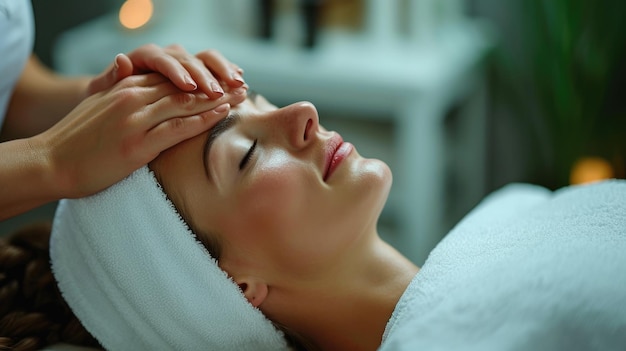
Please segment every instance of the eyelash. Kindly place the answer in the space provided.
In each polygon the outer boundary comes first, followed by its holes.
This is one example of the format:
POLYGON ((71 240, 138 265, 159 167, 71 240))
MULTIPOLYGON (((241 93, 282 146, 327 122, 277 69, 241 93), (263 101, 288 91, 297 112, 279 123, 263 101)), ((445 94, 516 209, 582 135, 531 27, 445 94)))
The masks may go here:
POLYGON ((248 151, 244 156, 239 165, 239 170, 243 170, 244 168, 252 157, 253 156, 256 149, 258 139, 255 139, 252 145, 248 151))

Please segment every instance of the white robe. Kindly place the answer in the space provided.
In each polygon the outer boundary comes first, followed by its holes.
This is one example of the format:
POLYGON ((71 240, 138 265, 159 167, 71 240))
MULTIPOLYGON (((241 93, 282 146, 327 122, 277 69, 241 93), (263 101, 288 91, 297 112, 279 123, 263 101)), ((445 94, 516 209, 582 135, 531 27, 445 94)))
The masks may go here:
POLYGON ((32 51, 34 42, 34 25, 31 4, 31 0, 0 0, 0 109, 0 129, 2 128, 8 104, 16 83, 24 67, 26 62, 32 51))

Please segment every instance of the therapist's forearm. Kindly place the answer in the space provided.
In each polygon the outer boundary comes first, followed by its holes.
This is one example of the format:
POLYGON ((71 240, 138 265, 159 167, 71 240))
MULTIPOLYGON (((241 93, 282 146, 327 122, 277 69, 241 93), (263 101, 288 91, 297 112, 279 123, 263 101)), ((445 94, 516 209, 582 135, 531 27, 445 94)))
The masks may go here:
POLYGON ((86 97, 86 88, 90 79, 86 77, 72 78, 67 78, 56 74, 39 62, 34 56, 29 59, 15 88, 6 114, 5 123, 2 129, 2 140, 8 140, 33 136, 45 131, 61 119, 86 97))
POLYGON ((55 174, 45 150, 36 144, 33 139, 19 139, 6 142, 0 144, 0 191, 0 221, 9 218, 50 202, 58 200, 63 197, 62 188, 57 182, 55 174))

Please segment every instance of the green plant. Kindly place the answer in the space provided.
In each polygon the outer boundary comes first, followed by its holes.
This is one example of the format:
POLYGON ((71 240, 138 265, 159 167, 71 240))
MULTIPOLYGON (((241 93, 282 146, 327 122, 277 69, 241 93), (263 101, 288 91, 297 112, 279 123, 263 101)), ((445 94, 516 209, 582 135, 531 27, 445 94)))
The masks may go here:
POLYGON ((522 58, 506 58, 501 62, 509 72, 505 79, 522 81, 523 87, 508 87, 516 108, 524 119, 530 120, 529 115, 534 114, 539 116, 539 128, 530 127, 539 143, 535 143, 539 178, 544 184, 553 188, 567 185, 571 168, 578 158, 585 156, 597 156, 605 158, 617 168, 618 176, 624 177, 623 168, 626 152, 626 111, 624 102, 626 95, 621 87, 626 85, 626 1, 616 0, 519 0, 520 11, 522 58), (514 68, 526 73, 528 77, 522 77, 514 68))

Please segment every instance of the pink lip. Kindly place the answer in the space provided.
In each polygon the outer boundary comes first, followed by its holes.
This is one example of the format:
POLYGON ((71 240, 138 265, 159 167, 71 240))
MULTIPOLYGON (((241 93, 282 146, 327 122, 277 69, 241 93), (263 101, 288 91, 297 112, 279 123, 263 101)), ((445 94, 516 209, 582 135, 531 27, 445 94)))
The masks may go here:
POLYGON ((330 177, 344 159, 351 153, 354 148, 352 144, 343 141, 342 137, 340 135, 335 133, 328 142, 325 147, 325 173, 323 179, 325 181, 330 177))

